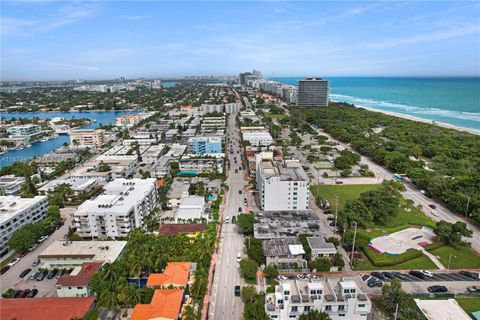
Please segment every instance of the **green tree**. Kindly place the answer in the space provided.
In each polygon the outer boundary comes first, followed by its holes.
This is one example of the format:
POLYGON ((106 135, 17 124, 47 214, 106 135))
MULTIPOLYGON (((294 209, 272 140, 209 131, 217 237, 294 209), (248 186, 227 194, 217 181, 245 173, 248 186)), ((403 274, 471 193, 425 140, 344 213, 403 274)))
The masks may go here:
POLYGON ((259 267, 256 261, 249 259, 242 259, 240 262, 240 272, 242 276, 246 279, 251 280, 251 281, 256 279, 256 272, 258 271, 258 267, 259 267))
POLYGON ((312 269, 316 269, 317 272, 325 272, 330 271, 331 265, 331 263, 329 259, 327 258, 318 257, 318 258, 314 260, 311 264, 312 269))
POLYGON ((385 224, 394 217, 398 213, 399 199, 384 189, 378 190, 373 190, 365 192, 360 195, 360 199, 368 210, 372 213, 373 221, 379 224, 385 224))
POLYGON ((332 262, 333 265, 339 267, 339 270, 342 270, 345 265, 345 263, 341 255, 337 252, 334 256, 332 262))
POLYGON ((253 228, 255 223, 255 219, 253 214, 241 214, 237 216, 237 220, 236 224, 240 232, 246 235, 252 235, 253 233, 253 228))
POLYGON ((313 310, 306 313, 304 313, 300 315, 299 320, 331 320, 331 319, 328 314, 317 310, 313 310))
POLYGON ((385 284, 382 288, 382 298, 381 302, 385 310, 389 315, 393 315, 396 309, 398 303, 398 314, 401 320, 405 316, 418 315, 416 309, 416 304, 411 295, 402 290, 401 282, 397 280, 393 280, 390 282, 385 284))
POLYGON ((268 265, 270 266, 266 266, 263 271, 266 277, 273 278, 277 277, 279 273, 277 267, 274 265, 268 265))
POLYGON ((247 253, 249 258, 257 262, 258 266, 259 265, 265 264, 266 261, 263 249, 262 242, 262 241, 253 237, 250 237, 245 239, 245 246, 247 249, 247 253))

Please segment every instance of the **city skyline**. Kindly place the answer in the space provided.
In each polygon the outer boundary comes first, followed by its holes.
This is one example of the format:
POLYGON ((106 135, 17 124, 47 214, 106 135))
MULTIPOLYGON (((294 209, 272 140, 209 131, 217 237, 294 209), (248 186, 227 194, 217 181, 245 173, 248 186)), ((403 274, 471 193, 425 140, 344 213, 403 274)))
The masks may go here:
POLYGON ((1 81, 54 80, 85 79, 90 80, 109 79, 121 77, 136 78, 180 77, 190 75, 233 75, 243 70, 258 69, 263 71, 265 77, 315 75, 327 77, 342 76, 480 76, 480 54, 478 17, 480 12, 480 5, 474 1, 452 2, 342 2, 338 3, 286 2, 141 2, 71 2, 3 1, 1 19, 2 56, 1 81))

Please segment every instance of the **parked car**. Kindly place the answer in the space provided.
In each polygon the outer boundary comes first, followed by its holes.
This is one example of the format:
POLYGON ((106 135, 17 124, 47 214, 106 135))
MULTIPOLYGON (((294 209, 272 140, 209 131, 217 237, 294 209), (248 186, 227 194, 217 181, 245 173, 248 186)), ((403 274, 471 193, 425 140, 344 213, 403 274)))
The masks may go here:
POLYGON ((29 289, 25 289, 21 295, 20 297, 22 298, 26 298, 30 292, 31 290, 29 289))
POLYGON ((48 236, 46 235, 44 236, 42 236, 38 241, 38 243, 41 243, 48 239, 48 236))
POLYGON ((308 279, 317 279, 319 278, 315 275, 311 274, 308 274, 306 275, 308 279))
POLYGON ((334 221, 335 219, 335 217, 327 217, 327 221, 334 221))
MULTIPOLYGON (((330 226, 334 227, 336 223, 334 222, 336 221, 333 221, 329 223, 329 227, 330 226)), ((334 218, 334 220, 335 220, 335 219, 334 218)))
POLYGON ((19 278, 24 278, 27 274, 31 272, 31 270, 32 269, 28 268, 24 270, 20 273, 19 278))
POLYGON ((11 268, 10 267, 9 265, 6 265, 0 269, 0 275, 2 275, 7 271, 11 268))
POLYGON ((44 272, 41 272, 37 275, 35 280, 38 281, 42 281, 45 277, 47 275, 47 271, 42 271, 44 272))
POLYGON ((283 275, 278 275, 277 279, 280 280, 288 280, 288 277, 287 277, 283 275))
POLYGON ((235 285, 234 293, 236 297, 239 297, 241 294, 241 289, 239 285, 237 285, 236 287, 235 285))
POLYGON ((423 279, 425 278, 425 276, 422 272, 414 270, 411 270, 409 273, 410 275, 418 278, 423 279))
POLYGON ((13 293, 12 298, 20 298, 23 293, 23 290, 17 290, 13 293))
POLYGON ((58 269, 54 269, 50 271, 47 276, 47 279, 53 279, 57 273, 58 271, 58 269))
POLYGON ((480 292, 480 286, 471 286, 467 288, 467 291, 470 292, 480 292))
POLYGON ((10 263, 6 264, 10 267, 11 267, 18 263, 20 260, 19 258, 14 258, 16 259, 13 259, 10 263))
POLYGON ((433 204, 429 204, 428 206, 432 209, 436 209, 436 206, 433 204))
POLYGON ((435 210, 431 210, 431 214, 437 217, 439 216, 439 213, 435 210))
POLYGON ((381 280, 374 278, 373 278, 368 281, 367 282, 368 287, 381 287, 383 286, 383 282, 381 280))
POLYGON ((297 279, 302 280, 306 279, 304 278, 306 277, 302 274, 298 274, 296 275, 297 279))
POLYGON ((242 212, 242 208, 240 206, 238 209, 238 212, 242 212))
POLYGON ((477 280, 478 279, 480 278, 478 273, 476 273, 468 271, 461 271, 458 273, 466 277, 477 280))
POLYGON ((408 279, 407 276, 399 272, 394 272, 392 273, 396 276, 395 277, 401 280, 406 280, 408 279))
POLYGON ((35 271, 33 272, 32 272, 28 279, 31 280, 35 280, 40 273, 40 271, 35 271))
POLYGON ((232 219, 232 223, 235 224, 236 222, 236 216, 233 216, 232 219))
POLYGON ((373 277, 369 276, 371 275, 366 274, 364 275, 363 276, 362 274, 361 279, 366 282, 373 277))
POLYGON ((236 262, 239 263, 240 263, 240 262, 242 259, 241 255, 242 254, 238 253, 236 258, 236 262))
POLYGON ((430 278, 434 277, 433 276, 433 273, 431 271, 425 270, 420 270, 421 273, 430 278))
POLYGON ((386 279, 382 273, 378 272, 372 272, 371 274, 372 276, 377 278, 383 281, 386 280, 386 279))
POLYGON ((36 296, 38 292, 38 289, 34 289, 36 288, 32 289, 28 295, 27 294, 27 298, 32 298, 36 296))
POLYGON ((239 190, 239 194, 242 194, 242 190, 239 190))
POLYGON ((343 185, 343 181, 336 181, 335 184, 341 185, 342 183, 343 185))
POLYGON ((230 222, 230 218, 227 216, 225 219, 225 223, 228 224, 230 222))
POLYGON ((395 279, 395 274, 392 272, 382 272, 382 275, 387 279, 395 279))
POLYGON ((433 293, 443 293, 448 291, 447 287, 440 285, 435 285, 427 288, 428 292, 433 293))
POLYGON ((32 264, 32 267, 35 267, 40 264, 41 260, 40 262, 40 259, 36 259, 32 264))

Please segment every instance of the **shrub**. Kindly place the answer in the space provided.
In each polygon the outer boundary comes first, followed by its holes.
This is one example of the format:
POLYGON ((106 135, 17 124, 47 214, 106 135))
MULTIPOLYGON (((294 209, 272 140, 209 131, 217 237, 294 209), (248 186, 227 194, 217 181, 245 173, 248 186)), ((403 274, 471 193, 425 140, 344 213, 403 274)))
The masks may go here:
POLYGON ((397 265, 417 258, 421 257, 422 253, 418 250, 414 249, 415 250, 410 250, 402 254, 397 256, 393 256, 386 254, 381 254, 368 247, 362 247, 362 249, 365 254, 374 266, 380 267, 391 266, 397 265))

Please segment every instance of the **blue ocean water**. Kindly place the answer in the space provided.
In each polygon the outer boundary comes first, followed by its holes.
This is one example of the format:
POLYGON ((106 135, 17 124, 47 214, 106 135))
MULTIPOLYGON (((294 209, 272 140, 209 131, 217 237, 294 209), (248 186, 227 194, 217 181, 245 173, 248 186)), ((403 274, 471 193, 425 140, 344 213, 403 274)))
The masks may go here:
MULTIPOLYGON (((385 78, 363 77, 325 77, 330 83, 330 99, 334 101, 351 103, 360 106, 408 115, 429 120, 433 120, 467 128, 480 129, 480 78, 385 78)), ((298 85, 298 81, 305 77, 277 77, 269 79, 292 85, 298 85)))
MULTIPOLYGON (((0 118, 10 119, 13 118, 31 118, 36 117, 44 119, 58 117, 62 117, 66 119, 77 118, 75 119, 84 118, 94 119, 96 121, 83 128, 95 128, 101 125, 99 124, 107 125, 113 123, 116 117, 125 114, 134 114, 139 112, 125 112, 121 111, 117 112, 90 112, 56 112, 40 113, 36 112, 18 113, 8 113, 0 112, 0 118)), ((70 143, 69 135, 60 135, 56 138, 43 142, 39 141, 31 144, 31 147, 20 150, 15 150, 9 151, 4 154, 0 155, 0 168, 11 164, 17 161, 30 161, 33 157, 43 155, 51 152, 56 149, 61 147, 65 142, 70 143)))

